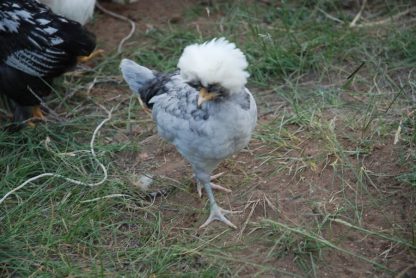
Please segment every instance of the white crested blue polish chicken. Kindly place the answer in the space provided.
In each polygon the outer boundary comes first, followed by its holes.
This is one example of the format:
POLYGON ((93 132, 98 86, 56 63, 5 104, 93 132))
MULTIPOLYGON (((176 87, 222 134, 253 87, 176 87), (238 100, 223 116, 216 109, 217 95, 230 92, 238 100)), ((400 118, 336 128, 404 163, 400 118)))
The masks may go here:
POLYGON ((50 83, 55 78, 72 69, 80 58, 91 54, 95 47, 95 36, 83 28, 79 23, 54 14, 48 7, 34 0, 0 0, 0 94, 5 95, 15 102, 14 120, 18 122, 34 117, 44 118, 39 105, 42 97, 49 95, 51 91, 50 83))
POLYGON ((179 71, 171 73, 158 73, 124 58, 120 66, 124 78, 133 92, 139 95, 142 101, 150 108, 160 136, 175 145, 180 154, 191 164, 197 183, 199 195, 203 184, 207 193, 210 204, 210 216, 200 228, 205 227, 214 220, 219 220, 232 227, 237 228, 224 215, 232 212, 219 207, 211 189, 219 189, 229 192, 227 188, 211 183, 211 174, 220 162, 243 148, 248 144, 256 124, 257 116, 257 110, 254 98, 245 86, 249 75, 246 69, 248 65, 244 54, 232 43, 223 38, 219 38, 200 44, 194 44, 185 48, 178 64, 179 71))

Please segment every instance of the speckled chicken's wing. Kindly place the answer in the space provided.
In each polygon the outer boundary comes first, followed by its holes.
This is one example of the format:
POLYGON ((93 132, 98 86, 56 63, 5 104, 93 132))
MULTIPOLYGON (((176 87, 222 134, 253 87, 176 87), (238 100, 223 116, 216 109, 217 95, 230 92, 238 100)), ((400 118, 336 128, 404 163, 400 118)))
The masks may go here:
POLYGON ((95 36, 91 33, 87 31, 78 23, 57 15, 52 12, 45 6, 35 1, 21 0, 0 1, 0 66, 8 66, 35 77, 53 77, 58 76, 75 65, 77 61, 77 57, 87 55, 93 51, 95 47, 95 36))

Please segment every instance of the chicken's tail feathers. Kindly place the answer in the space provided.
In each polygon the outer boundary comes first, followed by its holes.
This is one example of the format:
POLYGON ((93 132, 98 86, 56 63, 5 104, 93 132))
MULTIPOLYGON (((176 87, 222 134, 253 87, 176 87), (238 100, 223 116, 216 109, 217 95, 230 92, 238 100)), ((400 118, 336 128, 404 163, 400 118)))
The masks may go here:
POLYGON ((149 69, 138 64, 131 60, 127 59, 123 59, 120 64, 120 69, 122 73, 124 79, 128 84, 133 93, 140 95, 140 89, 149 81, 155 78, 154 73, 149 69))

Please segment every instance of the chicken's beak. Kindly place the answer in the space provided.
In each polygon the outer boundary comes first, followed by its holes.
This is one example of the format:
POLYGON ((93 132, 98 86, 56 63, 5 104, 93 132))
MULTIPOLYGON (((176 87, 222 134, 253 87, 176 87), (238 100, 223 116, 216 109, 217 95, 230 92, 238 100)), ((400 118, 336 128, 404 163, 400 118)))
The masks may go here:
POLYGON ((203 103, 210 100, 214 99, 220 94, 212 92, 208 92, 208 90, 204 87, 203 86, 200 90, 198 99, 197 104, 198 108, 200 108, 203 103))

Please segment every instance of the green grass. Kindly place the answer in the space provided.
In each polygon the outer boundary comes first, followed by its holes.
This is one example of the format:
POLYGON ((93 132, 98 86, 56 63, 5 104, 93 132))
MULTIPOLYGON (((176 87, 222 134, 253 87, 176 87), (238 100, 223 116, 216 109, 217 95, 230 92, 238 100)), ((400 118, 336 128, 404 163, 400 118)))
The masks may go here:
MULTIPOLYGON (((90 139, 97 125, 108 116, 105 109, 115 108, 111 120, 100 129, 94 144, 97 159, 108 169, 108 181, 96 187, 77 185, 57 177, 46 177, 34 181, 10 196, 0 206, 0 275, 7 277, 138 277, 189 277, 258 276, 317 277, 339 275, 390 277, 413 263, 416 249, 415 217, 416 179, 416 121, 415 102, 416 30, 414 21, 408 14, 385 24, 354 28, 348 26, 361 7, 328 0, 298 1, 213 1, 208 18, 205 6, 194 4, 185 9, 178 24, 154 21, 155 29, 145 34, 140 28, 122 54, 115 54, 116 46, 89 71, 79 75, 68 75, 55 82, 55 94, 46 102, 60 117, 15 133, 0 131, 0 198, 30 178, 45 173, 54 173, 86 183, 99 182, 103 177, 103 171, 90 153, 90 139), (248 150, 222 164, 218 171, 227 171, 219 182, 233 189, 232 195, 216 194, 219 201, 244 212, 230 219, 240 228, 234 232, 219 224, 204 230, 197 229, 207 215, 206 197, 199 199, 193 187, 189 166, 178 167, 174 150, 158 140, 151 120, 121 81, 118 65, 123 56, 160 71, 175 70, 178 58, 186 45, 224 36, 235 42, 247 55, 251 77, 248 85, 256 97, 259 108, 259 123, 248 150), (157 185, 170 187, 168 195, 152 201, 137 185, 138 176, 159 171, 157 185), (399 143, 392 144, 400 124, 399 143), (362 68, 350 77, 363 62, 362 68), (90 89, 93 79, 98 83, 90 89)), ((359 25, 391 17, 411 7, 411 1, 369 1, 359 25)), ((92 27, 97 28, 105 15, 99 15, 92 27)))

